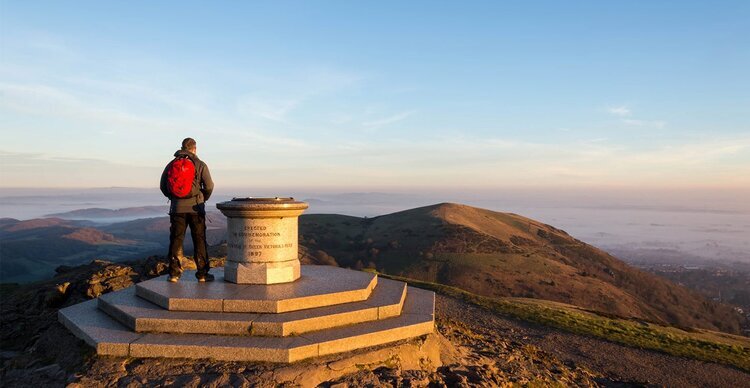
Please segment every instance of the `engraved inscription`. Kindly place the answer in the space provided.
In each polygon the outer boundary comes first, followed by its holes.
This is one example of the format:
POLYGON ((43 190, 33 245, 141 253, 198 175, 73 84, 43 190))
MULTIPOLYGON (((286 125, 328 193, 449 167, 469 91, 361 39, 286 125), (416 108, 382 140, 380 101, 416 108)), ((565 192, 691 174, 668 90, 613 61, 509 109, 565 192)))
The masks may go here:
POLYGON ((278 249, 289 248, 293 247, 293 243, 286 243, 284 244, 279 244, 263 245, 263 248, 266 249, 278 249))
POLYGON ((236 237, 277 237, 281 236, 281 233, 277 232, 233 232, 233 236, 236 237))
POLYGON ((242 243, 228 243, 228 247, 230 248, 237 249, 263 249, 263 245, 250 245, 242 243))
MULTIPOLYGON (((274 244, 265 244, 259 245, 247 244, 243 242, 228 242, 228 248, 237 249, 285 249, 294 247, 294 243, 274 244)), ((256 233, 246 233, 241 232, 237 233, 232 233, 234 237, 276 237, 281 236, 281 233, 275 232, 271 232, 265 233, 261 236, 256 233)))

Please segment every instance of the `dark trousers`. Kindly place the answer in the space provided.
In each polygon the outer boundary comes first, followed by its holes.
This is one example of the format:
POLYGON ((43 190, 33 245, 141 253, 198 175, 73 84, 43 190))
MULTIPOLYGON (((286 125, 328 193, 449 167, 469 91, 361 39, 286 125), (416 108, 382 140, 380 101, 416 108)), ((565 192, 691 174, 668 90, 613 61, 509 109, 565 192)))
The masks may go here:
POLYGON ((209 273, 209 265, 207 252, 206 231, 205 215, 192 213, 176 213, 170 215, 170 243, 168 257, 169 255, 170 263, 169 271, 171 276, 179 276, 182 272, 182 268, 179 257, 182 251, 183 243, 187 227, 189 226, 194 247, 194 258, 197 269, 196 277, 201 277, 209 273))

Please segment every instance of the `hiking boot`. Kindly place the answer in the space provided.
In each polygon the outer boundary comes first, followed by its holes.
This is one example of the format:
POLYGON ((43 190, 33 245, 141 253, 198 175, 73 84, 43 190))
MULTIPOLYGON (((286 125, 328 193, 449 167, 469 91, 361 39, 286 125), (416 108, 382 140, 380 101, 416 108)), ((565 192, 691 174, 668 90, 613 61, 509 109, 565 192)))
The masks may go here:
POLYGON ((177 281, 181 278, 180 277, 179 275, 173 276, 175 275, 171 275, 168 277, 168 281, 174 283, 179 282, 177 281))
POLYGON ((200 275, 202 276, 196 275, 196 276, 199 282, 213 281, 215 279, 214 275, 210 274, 206 274, 204 275, 200 275))

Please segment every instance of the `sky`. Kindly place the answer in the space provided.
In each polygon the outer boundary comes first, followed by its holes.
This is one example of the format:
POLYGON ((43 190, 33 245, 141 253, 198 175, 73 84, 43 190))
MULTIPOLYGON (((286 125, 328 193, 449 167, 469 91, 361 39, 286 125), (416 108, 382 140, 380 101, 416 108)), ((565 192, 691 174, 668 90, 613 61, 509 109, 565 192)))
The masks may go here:
POLYGON ((297 187, 381 190, 446 188, 472 190, 514 187, 750 189, 750 1, 381 1, 363 2, 341 1, 202 2, 179 1, 77 2, 1 1, 0 13, 0 187, 153 187, 185 136, 197 139, 199 156, 207 163, 218 187, 297 187))

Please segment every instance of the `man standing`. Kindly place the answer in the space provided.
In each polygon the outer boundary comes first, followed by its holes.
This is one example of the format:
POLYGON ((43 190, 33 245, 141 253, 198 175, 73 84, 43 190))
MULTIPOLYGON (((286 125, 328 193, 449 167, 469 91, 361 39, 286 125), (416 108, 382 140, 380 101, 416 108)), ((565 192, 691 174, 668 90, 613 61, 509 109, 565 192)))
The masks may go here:
POLYGON ((175 158, 166 166, 161 177, 160 186, 161 191, 170 201, 170 242, 168 255, 170 260, 169 277, 169 282, 177 282, 182 274, 182 268, 179 257, 182 247, 186 229, 189 225, 194 248, 194 258, 197 269, 196 276, 199 282, 214 281, 214 276, 208 273, 210 268, 208 260, 206 236, 206 220, 205 203, 209 198, 214 186, 207 165, 196 156, 197 148, 196 141, 191 138, 187 138, 182 141, 182 148, 173 154, 175 158))

